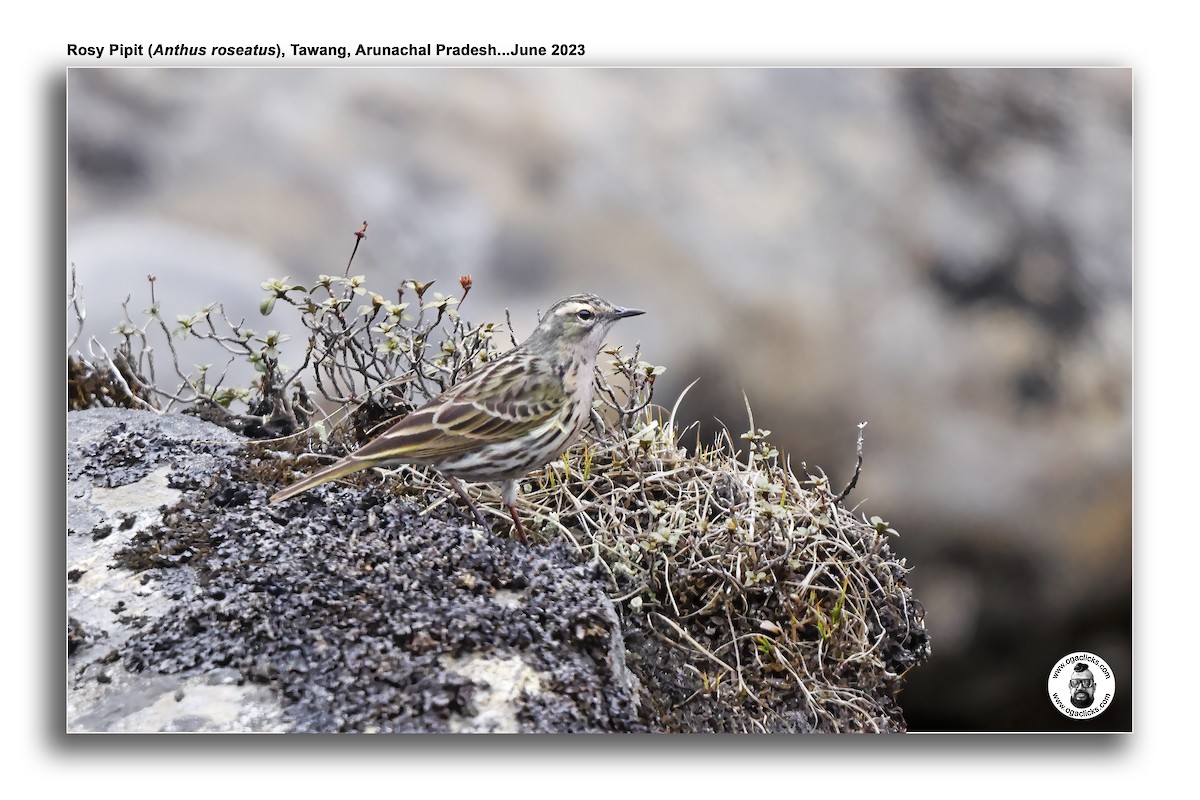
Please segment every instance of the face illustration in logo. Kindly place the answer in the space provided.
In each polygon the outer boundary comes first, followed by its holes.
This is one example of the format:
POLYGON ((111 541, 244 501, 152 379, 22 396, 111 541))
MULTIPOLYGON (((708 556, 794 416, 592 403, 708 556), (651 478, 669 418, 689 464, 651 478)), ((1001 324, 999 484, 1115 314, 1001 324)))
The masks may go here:
POLYGON ((1070 698, 1071 704, 1078 708, 1088 708, 1093 704, 1096 687, 1096 683, 1093 674, 1084 663, 1076 663, 1072 674, 1069 680, 1070 698))

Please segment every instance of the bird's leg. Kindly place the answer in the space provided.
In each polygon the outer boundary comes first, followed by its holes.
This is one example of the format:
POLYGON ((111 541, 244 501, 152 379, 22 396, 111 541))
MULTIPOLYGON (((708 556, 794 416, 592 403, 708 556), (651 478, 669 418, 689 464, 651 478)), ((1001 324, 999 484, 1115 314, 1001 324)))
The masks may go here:
POLYGON ((490 529, 489 525, 469 497, 465 489, 461 483, 456 477, 446 476, 447 480, 470 509, 479 525, 486 529, 490 529))
POLYGON ((515 505, 508 505, 507 507, 513 520, 518 540, 522 543, 528 545, 528 540, 515 505))
POLYGON ((503 482, 501 486, 501 498, 504 505, 509 511, 514 523, 514 527, 518 540, 522 543, 527 545, 528 541, 516 507, 516 500, 519 489, 517 479, 511 479, 503 482))

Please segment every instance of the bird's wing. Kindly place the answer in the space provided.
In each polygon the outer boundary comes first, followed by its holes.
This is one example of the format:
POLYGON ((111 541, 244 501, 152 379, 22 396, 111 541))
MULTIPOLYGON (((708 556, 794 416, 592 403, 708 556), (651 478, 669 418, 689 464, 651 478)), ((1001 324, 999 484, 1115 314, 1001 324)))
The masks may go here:
POLYGON ((414 463, 432 463, 471 451, 489 443, 516 439, 549 422, 562 411, 569 399, 561 379, 547 362, 526 357, 501 359, 487 366, 397 422, 385 432, 353 453, 351 458, 379 463, 393 458, 414 463))

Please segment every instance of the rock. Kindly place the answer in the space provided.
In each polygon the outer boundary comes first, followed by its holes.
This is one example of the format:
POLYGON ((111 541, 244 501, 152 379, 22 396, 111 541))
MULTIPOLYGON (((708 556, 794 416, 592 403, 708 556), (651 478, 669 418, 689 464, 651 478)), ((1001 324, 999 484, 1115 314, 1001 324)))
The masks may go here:
POLYGON ((68 729, 74 731, 645 731, 637 715, 638 680, 626 669, 618 616, 589 567, 572 563, 562 547, 528 549, 435 516, 422 519, 410 508, 369 509, 351 489, 337 493, 345 508, 320 507, 299 518, 265 505, 266 486, 231 492, 232 474, 247 459, 238 436, 190 417, 100 408, 69 414, 68 525, 68 606, 69 622, 68 729), (337 518, 336 537, 325 525, 337 518))

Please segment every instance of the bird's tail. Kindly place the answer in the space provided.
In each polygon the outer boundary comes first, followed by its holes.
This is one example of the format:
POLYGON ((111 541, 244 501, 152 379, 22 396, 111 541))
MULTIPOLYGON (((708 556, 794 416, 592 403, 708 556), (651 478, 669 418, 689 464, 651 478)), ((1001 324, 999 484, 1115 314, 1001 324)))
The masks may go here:
POLYGON ((275 504, 311 489, 318 485, 375 465, 380 460, 372 459, 356 459, 352 457, 348 457, 317 471, 305 478, 272 495, 269 499, 269 504, 275 504))

